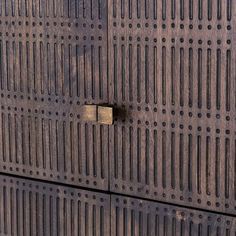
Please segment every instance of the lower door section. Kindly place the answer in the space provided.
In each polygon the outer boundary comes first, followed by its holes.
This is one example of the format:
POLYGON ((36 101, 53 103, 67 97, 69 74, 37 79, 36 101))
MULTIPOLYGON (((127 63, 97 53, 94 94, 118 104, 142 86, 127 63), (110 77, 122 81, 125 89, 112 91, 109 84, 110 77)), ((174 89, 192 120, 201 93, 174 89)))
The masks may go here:
POLYGON ((78 189, 74 187, 69 187, 24 179, 0 175, 0 236, 29 236, 33 235, 40 236, 56 235, 63 236, 177 236, 182 236, 186 235, 191 236, 208 236, 212 235, 223 236, 236 236, 236 218, 225 215, 213 213, 166 204, 118 195, 108 194, 78 189))
POLYGON ((147 201, 126 197, 121 197, 114 194, 111 198, 111 236, 118 236, 174 236, 178 235, 182 236, 186 235, 191 236, 208 236, 212 235, 229 236, 236 236, 236 218, 223 215, 210 213, 203 211, 189 209, 166 204, 163 204, 155 202, 147 201))
POLYGON ((25 236, 38 235, 47 236, 51 235, 70 236, 74 235, 78 236, 105 236, 110 235, 110 199, 109 195, 67 187, 66 187, 18 178, 4 176, 0 176, 0 235, 8 236, 12 235, 21 236, 25 236))

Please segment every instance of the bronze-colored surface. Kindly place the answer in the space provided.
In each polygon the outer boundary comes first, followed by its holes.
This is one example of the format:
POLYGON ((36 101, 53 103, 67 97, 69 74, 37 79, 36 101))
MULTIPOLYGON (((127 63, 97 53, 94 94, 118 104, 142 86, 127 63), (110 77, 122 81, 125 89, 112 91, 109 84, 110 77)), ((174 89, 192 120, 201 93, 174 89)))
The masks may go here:
POLYGON ((51 184, 46 184, 41 182, 31 181, 24 179, 4 176, 0 176, 0 235, 8 236, 12 235, 21 236, 31 235, 46 236, 52 235, 69 236, 81 235, 86 236, 94 235, 103 236, 110 236, 110 197, 108 195, 66 187, 59 186, 51 184))
POLYGON ((98 123, 102 124, 111 125, 113 124, 113 109, 112 107, 102 106, 98 106, 98 123))
POLYGON ((200 208, 236 214, 236 98, 235 94, 236 88, 235 26, 236 22, 234 3, 231 1, 116 1, 109 0, 108 28, 109 68, 109 75, 110 85, 109 90, 110 104, 114 105, 114 109, 123 109, 127 114, 122 119, 118 117, 113 126, 109 127, 110 147, 110 163, 111 191, 116 192, 200 208))
MULTIPOLYGON (((138 235, 137 223, 132 227, 132 213, 136 222, 146 215, 139 227, 152 232, 159 227, 161 235, 169 236, 175 232, 192 232, 198 235, 209 235, 214 232, 218 235, 235 235, 235 220, 226 215, 236 216, 236 31, 236 8, 233 1, 189 0, 119 0, 12 0, 0 1, 0 173, 19 175, 11 180, 0 175, 0 218, 0 234, 7 235, 20 230, 17 235, 24 235, 23 230, 32 236, 36 226, 43 230, 43 223, 46 231, 40 231, 40 235, 56 234, 71 235, 72 226, 61 217, 59 227, 53 219, 53 228, 49 229, 50 201, 56 204, 58 196, 60 200, 60 216, 64 217, 66 206, 68 217, 75 216, 69 209, 71 202, 64 199, 78 200, 75 195, 69 195, 70 189, 75 194, 81 190, 60 186, 67 184, 78 188, 83 187, 95 190, 92 199, 90 193, 80 202, 85 211, 95 209, 96 216, 101 209, 96 206, 104 206, 104 219, 96 218, 96 225, 92 213, 82 218, 90 231, 105 226, 100 235, 108 235, 109 221, 105 217, 110 208, 98 200, 96 191, 101 190, 108 194, 127 195, 140 198, 136 200, 129 198, 112 196, 111 206, 112 228, 114 235, 129 235, 131 228, 135 229, 134 235, 138 235), (158 217, 162 223, 158 226, 156 222, 150 223, 156 216, 155 206, 162 208, 158 217), (52 189, 39 180, 55 182, 52 189), (179 210, 170 204, 181 205, 187 209, 179 210), (37 183, 22 179, 23 177, 34 178, 37 183), (37 214, 40 219, 40 225, 35 224, 37 214), (21 204, 27 204, 25 214, 21 204), (120 219, 114 218, 118 210, 120 219), (167 203, 165 207, 156 201, 167 203), (175 214, 183 210, 183 215, 175 214), (190 207, 200 209, 191 211, 190 207), (146 206, 144 211, 140 203, 146 206), (150 199, 146 202, 140 199, 150 199), (222 213, 225 217, 216 215, 222 213), (211 212, 218 212, 215 216, 211 212)), ((81 226, 81 235, 94 235, 81 226)), ((58 215, 55 207, 52 214, 58 215)), ((144 230, 142 235, 149 235, 144 230)))
POLYGON ((82 109, 82 112, 81 119, 85 121, 97 122, 97 105, 84 105, 82 109))

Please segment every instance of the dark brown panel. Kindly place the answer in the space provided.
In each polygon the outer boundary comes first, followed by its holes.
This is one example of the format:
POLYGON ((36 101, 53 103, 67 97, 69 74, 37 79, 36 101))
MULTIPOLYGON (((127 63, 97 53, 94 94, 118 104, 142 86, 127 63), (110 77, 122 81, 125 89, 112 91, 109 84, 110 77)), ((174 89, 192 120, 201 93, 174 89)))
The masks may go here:
POLYGON ((17 178, 13 178, 5 176, 0 176, 0 235, 66 235, 70 236, 75 235, 91 235, 108 236, 110 231, 110 197, 107 195, 66 187, 65 187, 17 178))
POLYGON ((217 214, 213 214, 202 211, 193 210, 152 202, 139 200, 131 198, 119 197, 114 195, 112 196, 111 211, 111 235, 118 236, 136 236, 140 235, 145 236, 155 236, 164 235, 168 236, 183 235, 196 236, 217 235, 234 236, 236 232, 236 222, 235 218, 217 214))
POLYGON ((235 22, 235 8, 230 1, 204 1, 115 1, 109 0, 109 76, 111 83, 109 96, 111 104, 115 106, 118 115, 113 127, 110 128, 111 186, 112 191, 191 206, 236 214, 236 97, 235 66, 236 62, 235 51, 235 30, 232 26, 235 22))
POLYGON ((103 189, 108 189, 108 130, 107 126, 85 123, 80 120, 81 106, 86 103, 104 103, 108 102, 107 89, 107 6, 106 1, 51 0, 50 1, 42 0, 38 1, 30 0, 28 1, 0 1, 0 85, 1 89, 0 142, 0 170, 4 172, 84 186, 103 189))

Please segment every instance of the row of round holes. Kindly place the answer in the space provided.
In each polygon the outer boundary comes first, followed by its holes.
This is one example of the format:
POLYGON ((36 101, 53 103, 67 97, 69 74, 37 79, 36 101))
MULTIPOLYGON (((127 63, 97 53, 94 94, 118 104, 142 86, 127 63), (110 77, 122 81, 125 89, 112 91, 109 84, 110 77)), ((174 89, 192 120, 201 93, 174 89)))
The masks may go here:
MULTIPOLYGON (((199 45, 202 45, 204 43, 201 39, 197 41, 199 45)), ((183 43, 185 42, 184 38, 180 38, 179 40, 182 44, 183 43)), ((208 43, 206 44, 210 46, 212 43, 211 39, 206 42, 208 43)), ((231 44, 231 40, 227 39, 229 40, 226 40, 226 42, 229 46, 231 44)), ((171 38, 171 42, 174 43, 177 41, 175 38, 171 38)), ((168 41, 167 40, 166 38, 162 38, 162 42, 164 43, 168 41)), ((219 45, 223 42, 222 41, 218 39, 217 42, 218 46, 219 45)), ((193 39, 189 39, 189 43, 191 44, 195 41, 193 39)), ((129 41, 132 41, 133 39, 133 37, 131 36, 129 36, 129 41)), ((150 38, 146 37, 144 39, 146 42, 150 40, 148 39, 150 38)), ((125 39, 125 37, 123 36, 121 36, 121 40, 124 41, 125 39)), ((137 41, 141 41, 141 37, 137 37, 137 41)), ((154 38, 153 40, 156 44, 157 42, 157 38, 154 38)), ((117 36, 113 36, 113 39, 116 40, 117 40, 117 36)))
MULTIPOLYGON (((171 197, 173 200, 177 198, 176 197, 173 193, 171 196, 171 197)), ((127 187, 128 186, 122 185, 122 190, 125 190, 127 187)), ((202 203, 201 199, 197 199, 197 203, 200 204, 202 203)), ((220 207, 220 203, 218 202, 215 203, 216 207, 220 207)), ((144 190, 140 188, 137 188, 138 193, 139 192, 141 192, 144 190)), ((166 198, 167 197, 165 193, 164 192, 161 196, 164 198, 166 198)), ((211 202, 209 201, 208 201, 205 203, 209 206, 211 206, 211 202)), ((184 201, 184 197, 182 196, 180 196, 179 200, 184 201)), ((191 197, 187 198, 188 201, 191 202, 193 201, 191 197)), ((229 204, 227 202, 225 205, 225 208, 229 208, 229 204)), ((133 187, 129 187, 130 192, 131 191, 134 191, 134 188, 133 187)), ((146 189, 145 194, 150 194, 149 190, 147 190, 146 189)), ((119 188, 120 187, 116 184, 115 183, 115 188, 119 188)), ((153 193, 155 194, 153 195, 158 196, 158 193, 156 192, 153 193)), ((236 211, 236 207, 235 205, 235 209, 236 211)))
MULTIPOLYGON (((73 37, 76 39, 74 40, 78 40, 82 38, 84 40, 88 40, 89 38, 90 37, 86 36, 80 37, 79 36, 75 36, 68 35, 68 39, 71 39, 69 40, 73 39, 73 37)), ((59 38, 63 40, 63 39, 67 38, 64 36, 60 36, 59 38)), ((98 36, 98 40, 100 41, 102 40, 102 36, 98 36)), ((19 33, 18 35, 20 38, 23 37, 22 33, 19 33)), ((29 33, 27 33, 24 35, 28 38, 30 36, 29 33)), ((53 35, 53 38, 56 39, 59 37, 57 35, 53 35)), ((93 36, 91 36, 90 39, 93 41, 94 39, 95 41, 95 37, 93 36)), ((37 38, 36 34, 32 34, 33 39, 34 38, 37 38)), ((16 35, 15 33, 12 33, 12 36, 13 38, 17 36, 16 35)), ((39 36, 41 39, 44 35, 43 34, 39 34, 39 36)), ((48 34, 46 36, 49 40, 50 36, 49 34, 48 34)), ((3 34, 4 33, 0 32, 0 36, 3 36, 3 34)), ((6 32, 6 36, 9 36, 9 34, 10 33, 6 32)))
MULTIPOLYGON (((20 110, 22 112, 26 111, 23 109, 25 108, 20 108, 14 107, 14 111, 16 111, 20 110)), ((137 124, 140 125, 142 124, 142 122, 141 120, 137 120, 137 124)), ((184 129, 184 125, 182 124, 180 124, 179 127, 180 129, 184 129)), ((171 123, 171 128, 175 129, 175 124, 173 123, 171 123)), ((230 130, 226 130, 225 132, 228 136, 230 134, 230 130)), ((167 126, 166 122, 162 122, 162 126, 165 127, 167 126)), ((143 122, 148 126, 151 123, 148 121, 143 122)), ((203 130, 202 129, 201 127, 197 127, 197 129, 199 132, 203 130)), ((206 129, 207 132, 211 132, 211 130, 208 126, 206 129)), ((34 111, 37 115, 39 113, 39 110, 35 109, 34 111)), ((220 134, 220 129, 216 129, 216 133, 220 134)), ((131 119, 128 121, 132 124, 134 122, 133 119, 131 119)), ((191 130, 194 128, 190 125, 189 127, 188 125, 188 129, 191 130)), ((33 111, 30 109, 27 110, 28 113, 32 113, 33 111)), ((73 115, 75 114, 71 113, 69 115, 71 118, 75 116, 73 115)), ((12 108, 8 106, 7 109, 9 111, 11 111, 12 108)), ((50 111, 49 110, 48 115, 52 115, 54 114, 50 111)), ((158 124, 157 122, 153 122, 154 126, 157 126, 158 124)), ((61 114, 65 117, 66 117, 66 113, 64 112, 61 114)), ((2 108, 0 109, 5 110, 5 107, 3 106, 0 107, 2 108)), ((45 114, 45 111, 43 110, 40 111, 43 114, 45 114)), ((56 114, 54 115, 59 116, 59 113, 57 112, 54 113, 56 114)), ((80 115, 78 114, 77 113, 77 118, 80 119, 80 115)), ((127 120, 122 120, 123 123, 127 122, 125 121, 127 120)), ((117 118, 115 118, 115 121, 117 121, 117 118)))
MULTIPOLYGON (((62 193, 66 194, 64 195, 69 194, 66 190, 62 191, 59 189, 53 189, 52 187, 48 187, 48 188, 46 186, 42 186, 43 190, 45 190, 49 189, 52 192, 56 190, 57 193, 62 193)), ((84 197, 87 198, 93 198, 94 200, 98 197, 94 195, 90 196, 88 194, 84 194, 84 197)), ((12 185, 14 182, 17 184, 15 185, 20 185, 20 182, 19 181, 13 181, 11 178, 10 181, 9 181, 12 185)), ((82 197, 82 194, 81 193, 77 193, 76 195, 79 197, 82 197)), ((75 196, 75 194, 74 192, 70 192, 71 197, 72 196, 75 196)), ((38 185, 34 185, 35 187, 35 189, 39 189, 39 186, 38 185)), ((103 202, 104 202, 105 199, 104 198, 100 198, 100 201, 103 202)), ((27 186, 30 188, 32 188, 32 184, 28 184, 27 186)), ((6 183, 8 182, 6 179, 3 179, 3 182, 6 183)), ((22 186, 26 186, 26 183, 24 183, 23 181, 22 186)))
MULTIPOLYGON (((80 24, 78 23, 67 23, 63 22, 59 24, 60 23, 54 22, 53 22, 52 26, 62 26, 60 27, 66 26, 70 27, 74 25, 76 27, 80 27, 80 24)), ((49 27, 50 26, 50 22, 45 22, 47 23, 41 22, 39 22, 38 25, 40 26, 45 26, 49 27)), ((88 26, 93 29, 95 29, 95 25, 94 24, 88 25, 85 23, 84 24, 83 22, 82 27, 85 28, 88 26)), ((10 24, 14 26, 15 25, 18 23, 13 21, 11 22, 5 21, 5 26, 6 25, 10 25, 10 24)), ((25 22, 19 21, 18 24, 20 26, 24 24, 27 26, 29 26, 30 23, 27 21, 25 22)), ((32 22, 32 26, 34 27, 37 26, 37 23, 36 22, 32 22)), ((102 25, 100 24, 98 24, 97 28, 100 29, 102 29, 102 25)), ((0 25, 3 24, 4 24, 0 19, 0 25)))
MULTIPOLYGON (((84 182, 82 178, 78 178, 79 183, 85 182, 87 185, 91 184, 89 180, 84 180, 84 182)), ((36 171, 35 174, 39 176, 42 175, 45 177, 48 175, 44 172, 42 173, 38 171, 36 171)), ((55 177, 59 180, 63 178, 64 180, 68 180, 68 177, 66 176, 62 177, 58 175, 55 177)), ((97 181, 92 181, 92 184, 95 186, 97 186, 97 181)), ((72 177, 71 176, 70 181, 74 182, 76 178, 72 177)), ((15 169, 15 172, 16 171, 19 172, 20 170, 17 166, 15 169)), ((31 169, 29 172, 30 175, 33 175, 33 171, 31 169)), ((9 167, 10 172, 11 171, 14 171, 14 169, 11 167, 9 167)), ((50 174, 49 176, 50 178, 54 178, 53 174, 50 174)), ((3 170, 5 170, 8 168, 5 166, 3 166, 3 170)), ((25 173, 26 173, 26 170, 24 169, 22 169, 22 172, 25 173)))
MULTIPOLYGON (((43 102, 46 100, 43 98, 39 99, 36 97, 33 99, 36 101, 41 100, 43 102)), ((210 113, 206 113, 206 117, 209 118, 211 118, 211 114, 210 113)), ((197 114, 198 118, 202 118, 202 113, 199 113, 197 114)), ((189 112, 188 115, 189 117, 193 117, 193 113, 191 112, 189 112)), ((181 111, 179 113, 180 116, 183 116, 185 112, 181 111)), ((220 114, 216 114, 216 118, 219 119, 221 118, 220 114)), ((226 116, 225 119, 228 121, 230 121, 230 116, 226 116)), ((172 115, 175 115, 176 113, 173 109, 171 112, 172 115)), ((141 107, 139 105, 137 108, 138 111, 141 111, 141 107)), ((146 112, 150 111, 150 110, 147 106, 145 109, 146 112)), ((166 114, 166 110, 164 108, 162 111, 163 114, 166 114)), ((129 106, 129 109, 133 110, 134 109, 133 106, 129 106)), ((158 109, 156 108, 153 109, 154 112, 158 112, 158 109)), ((63 99, 62 102, 64 105, 66 102, 66 100, 63 99)), ((17 95, 13 95, 14 99, 17 99, 17 95)), ((22 99, 24 99, 24 96, 22 95, 19 97, 22 99)), ((59 103, 59 100, 57 99, 54 100, 56 101, 54 102, 59 103)), ((72 99, 69 103, 70 104, 72 105, 73 103, 72 99)), ((77 105, 80 105, 80 103, 81 102, 77 101, 77 105)), ((7 95, 7 98, 11 98, 11 96, 9 95, 7 95)), ((48 98, 48 101, 52 101, 52 99, 50 98, 48 98)), ((1 94, 2 99, 4 96, 4 94, 1 94)), ((31 97, 28 97, 28 100, 31 100, 31 97)), ((121 106, 124 108, 125 108, 125 106, 121 106)), ((4 107, 1 108, 4 109, 4 107)), ((126 120, 122 121, 125 122, 125 121, 126 120)))
MULTIPOLYGON (((33 112, 37 114, 40 112, 43 114, 45 114, 45 111, 42 109, 41 111, 37 109, 36 109, 33 111, 30 109, 25 110, 29 113, 31 113, 33 112)), ((20 109, 16 107, 12 108, 8 106, 6 109, 9 111, 12 111, 10 110, 14 109, 14 111, 18 111, 18 110, 22 112, 26 111, 23 109, 25 108, 20 108, 20 109)), ((140 124, 143 122, 141 120, 137 120, 137 123, 140 124)), ((49 110, 48 115, 52 115, 54 114, 50 111, 49 110)), ((74 117, 74 114, 72 113, 69 114, 70 117, 74 117)), ((130 119, 129 122, 132 123, 135 121, 132 119, 130 119)), ((145 124, 148 125, 149 125, 149 121, 145 121, 145 124)), ((1 109, 4 110, 5 110, 5 108, 2 104, 1 109)), ((166 125, 166 123, 164 122, 162 124, 164 128, 166 125)), ((59 116, 59 113, 57 112, 54 113, 56 114, 54 115, 59 116)), ((65 118, 66 114, 65 112, 64 112, 62 114, 65 118)), ((78 114, 77 113, 77 118, 80 119, 80 115, 78 114)), ((157 126, 157 122, 154 122, 154 126, 157 126)), ((126 121, 127 120, 123 119, 122 122, 125 123, 126 121)), ((174 128, 174 126, 175 125, 171 124, 171 127, 174 128)), ((183 127, 184 126, 180 125, 180 128, 183 129, 183 127)), ((118 118, 115 118, 115 121, 118 121, 118 118)), ((226 117, 227 120, 230 120, 230 118, 226 117)), ((191 128, 189 128, 190 130, 192 129, 192 126, 190 126, 191 128)), ((226 131, 227 134, 230 134, 228 133, 230 132, 226 131)), ((217 133, 219 133, 218 131, 217 133)))
MULTIPOLYGON (((43 114, 47 113, 43 110, 40 110, 36 109, 33 111, 30 109, 25 110, 29 113, 35 112, 33 113, 38 114, 40 111, 43 114)), ((20 108, 20 109, 16 107, 12 108, 14 109, 14 111, 18 111, 18 110, 22 112, 26 111, 23 109, 25 108, 20 108)), ((8 105, 7 110, 10 111, 13 109, 10 107, 8 105)), ((72 113, 69 114, 70 117, 74 117, 75 115, 72 113)), ((48 115, 52 115, 54 114, 50 111, 49 110, 48 115)), ((66 113, 64 112, 63 111, 62 116, 66 117, 66 113)), ((80 119, 80 115, 78 114, 76 115, 78 119, 80 119)), ((3 106, 0 107, 2 108, 0 109, 5 110, 5 107, 3 106)), ((59 113, 57 112, 54 113, 56 114, 54 115, 59 116, 59 113)))
MULTIPOLYGON (((11 96, 10 94, 9 94, 5 96, 2 92, 1 97, 3 97, 1 98, 6 97, 10 99, 12 97, 15 99, 18 99, 19 98, 23 100, 24 99, 32 100, 37 101, 45 102, 46 101, 58 103, 61 101, 58 100, 60 99, 51 100, 53 99, 49 97, 48 99, 42 98, 36 98, 38 97, 31 98, 29 95, 26 99, 23 95, 18 96, 16 95, 11 96)), ((65 104, 67 103, 65 99, 64 99, 60 102, 62 103, 65 104)), ((70 106, 71 105, 74 103, 71 99, 69 102, 70 106)), ((78 101, 75 103, 78 105, 80 105, 80 102, 78 101)))
MULTIPOLYGON (((193 24, 189 24, 188 28, 191 30, 194 29, 194 25, 193 24)), ((176 24, 175 23, 171 23, 170 25, 172 29, 176 28, 176 24)), ((211 30, 213 29, 213 26, 211 25, 207 25, 206 29, 211 30)), ((200 24, 196 27, 200 30, 204 29, 203 28, 203 25, 200 24)), ((219 24, 215 27, 219 30, 223 29, 222 28, 222 25, 219 24)), ((184 24, 180 24, 179 27, 180 29, 184 29, 186 26, 184 24)), ((166 24, 162 24, 161 27, 162 29, 166 29, 167 27, 167 25, 166 24)), ((149 23, 145 23, 144 26, 146 28, 148 28, 150 26, 149 23)), ((231 30, 232 29, 231 25, 227 25, 227 30, 231 30)), ((130 28, 133 28, 134 24, 130 24, 132 23, 128 24, 129 29, 130 28)), ((136 26, 138 28, 142 28, 142 26, 139 22, 136 26)), ((156 29, 158 28, 158 26, 157 24, 153 24, 153 28, 156 29)), ((122 22, 121 25, 122 28, 124 28, 126 24, 122 22)), ((117 27, 117 22, 113 22, 113 26, 116 27, 117 27)))
MULTIPOLYGON (((186 217, 187 215, 188 214, 184 212, 180 212, 180 214, 182 217, 186 217)), ((122 201, 124 205, 127 205, 128 203, 129 202, 125 199, 122 201)), ((167 208, 163 208, 164 213, 165 212, 169 212, 170 210, 167 208)), ((145 205, 143 203, 139 203, 138 206, 140 207, 144 207, 145 205)), ((199 219, 203 219, 204 216, 200 214, 198 215, 199 219)), ((156 207, 154 208, 157 212, 161 210, 159 207, 156 207)), ((212 220, 211 216, 209 216, 207 217, 208 221, 211 221, 212 220)), ((226 222, 227 225, 230 225, 231 222, 228 219, 226 222)), ((217 222, 221 222, 221 218, 219 216, 217 219, 217 222)), ((194 217, 194 213, 190 213, 189 215, 190 217, 194 217)), ((133 207, 136 204, 132 201, 130 202, 133 207)), ((176 210, 172 210, 172 213, 175 214, 176 214, 177 211, 176 210)), ((116 198, 116 202, 119 203, 120 201, 120 199, 116 198)), ((148 205, 148 209, 153 208, 153 206, 148 205)))

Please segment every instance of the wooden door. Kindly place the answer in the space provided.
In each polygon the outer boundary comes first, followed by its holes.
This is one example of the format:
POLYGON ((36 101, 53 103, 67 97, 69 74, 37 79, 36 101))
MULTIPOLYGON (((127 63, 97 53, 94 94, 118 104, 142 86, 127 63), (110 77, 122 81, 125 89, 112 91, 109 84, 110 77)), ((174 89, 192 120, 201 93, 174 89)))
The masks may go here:
POLYGON ((0 190, 0 235, 47 235, 124 236, 159 235, 163 236, 186 235, 235 235, 236 231, 236 71, 235 37, 236 9, 232 0, 197 0, 0 0, 0 190), (103 124, 84 119, 84 105, 108 106, 113 108, 113 124, 103 124))
POLYGON ((1 22, 0 55, 1 108, 0 129, 1 171, 18 175, 81 186, 87 186, 93 188, 108 189, 108 127, 84 122, 80 120, 81 106, 87 103, 108 103, 108 87, 106 70, 107 66, 107 5, 105 1, 96 1, 92 4, 88 1, 40 1, 7 1, 1 0, 0 10, 1 22))
POLYGON ((235 120, 236 110, 236 94, 234 37, 235 7, 232 1, 157 1, 109 1, 108 40, 109 55, 110 103, 122 111, 126 113, 125 118, 118 117, 114 124, 110 129, 110 165, 111 191, 133 195, 155 200, 227 213, 235 214, 236 172, 236 132, 236 124, 235 120))

